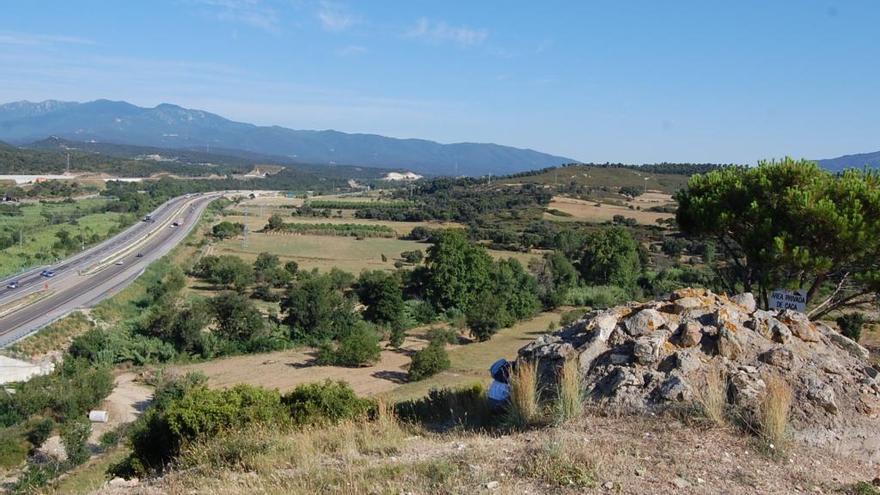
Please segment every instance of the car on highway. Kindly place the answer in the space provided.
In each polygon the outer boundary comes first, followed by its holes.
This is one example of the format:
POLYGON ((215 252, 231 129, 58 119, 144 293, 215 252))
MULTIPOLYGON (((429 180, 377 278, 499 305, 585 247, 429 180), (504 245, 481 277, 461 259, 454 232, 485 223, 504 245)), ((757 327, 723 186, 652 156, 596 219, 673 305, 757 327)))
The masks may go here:
POLYGON ((136 254, 136 258, 142 258, 144 256, 143 253, 139 252, 136 254))
POLYGON ((120 266, 124 264, 123 260, 119 260, 115 262, 115 265, 120 266))
POLYGON ((55 272, 52 270, 50 270, 46 269, 48 270, 44 270, 41 272, 41 276, 48 278, 54 277, 55 276, 55 272))
POLYGON ((171 226, 174 227, 178 227, 180 226, 180 222, 176 221, 174 222, 173 222, 171 226))
POLYGON ((16 289, 20 286, 19 285, 18 281, 11 281, 6 287, 9 289, 16 289))

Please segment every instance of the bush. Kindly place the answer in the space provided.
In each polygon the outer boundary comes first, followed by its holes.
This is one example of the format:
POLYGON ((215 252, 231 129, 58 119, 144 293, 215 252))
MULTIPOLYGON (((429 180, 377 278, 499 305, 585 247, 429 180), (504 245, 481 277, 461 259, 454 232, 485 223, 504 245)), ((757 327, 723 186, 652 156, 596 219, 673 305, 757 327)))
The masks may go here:
POLYGON ((454 330, 449 328, 435 327, 428 330, 427 337, 430 342, 439 342, 443 344, 456 344, 459 342, 458 333, 454 330))
POLYGON ((389 343, 392 347, 396 348, 400 348, 404 342, 406 337, 406 333, 402 325, 396 324, 392 326, 389 339, 389 343))
POLYGON ((414 354, 412 358, 408 373, 408 377, 410 381, 418 381, 436 374, 450 367, 450 360, 443 343, 439 341, 432 341, 428 346, 414 354))
POLYGON ((620 304, 626 301, 630 298, 630 293, 626 290, 617 286, 593 286, 591 287, 576 287, 569 290, 567 294, 565 304, 573 306, 588 306, 594 308, 605 308, 620 304))
POLYGON ((843 315, 836 320, 838 326, 842 334, 856 342, 860 340, 862 329, 866 321, 864 314, 856 312, 843 315))
POLYGON ((506 308, 499 299, 490 294, 483 294, 469 309, 466 316, 467 325, 472 335, 479 341, 486 341, 500 329, 513 323, 513 321, 506 308))
POLYGON ((395 412, 400 418, 427 423, 438 423, 442 426, 465 426, 475 428, 487 426, 491 422, 486 396, 486 391, 480 383, 466 387, 451 389, 431 389, 426 397, 397 403, 395 407, 395 412))
POLYGON ((319 352, 319 364, 355 367, 365 366, 377 362, 381 356, 380 340, 379 335, 371 328, 364 324, 359 324, 348 334, 341 338, 335 349, 325 344, 319 352))
POLYGON ((33 419, 29 430, 27 434, 27 438, 34 448, 38 448, 48 439, 55 427, 55 423, 51 418, 41 417, 33 419))
POLYGON ((102 448, 106 450, 118 444, 120 437, 119 433, 115 430, 110 430, 103 433, 99 438, 99 443, 102 448))
POLYGON ((76 466, 85 462, 91 456, 87 444, 88 439, 91 432, 91 425, 87 418, 78 418, 70 420, 61 427, 61 439, 64 446, 68 461, 71 465, 76 466))
POLYGON ((422 325, 434 322, 437 318, 436 312, 431 304, 425 301, 417 299, 409 299, 404 302, 404 310, 405 318, 410 320, 416 324, 422 325))
POLYGON ((348 419, 355 419, 366 415, 373 407, 373 402, 367 399, 359 398, 346 382, 325 380, 324 382, 301 385, 282 397, 281 402, 286 406, 295 425, 322 425, 335 423, 348 419))
POLYGON ((28 445, 18 428, 5 428, 0 431, 0 468, 7 469, 16 467, 23 463, 26 459, 28 451, 28 445))
POLYGON ((157 390, 155 404, 133 426, 129 437, 133 452, 130 458, 113 469, 116 474, 141 475, 153 470, 162 469, 166 463, 179 453, 181 446, 200 437, 213 436, 225 430, 258 423, 284 425, 287 421, 287 415, 278 392, 249 385, 238 385, 230 389, 216 390, 204 388, 198 375, 188 375, 183 379, 172 382, 157 390))

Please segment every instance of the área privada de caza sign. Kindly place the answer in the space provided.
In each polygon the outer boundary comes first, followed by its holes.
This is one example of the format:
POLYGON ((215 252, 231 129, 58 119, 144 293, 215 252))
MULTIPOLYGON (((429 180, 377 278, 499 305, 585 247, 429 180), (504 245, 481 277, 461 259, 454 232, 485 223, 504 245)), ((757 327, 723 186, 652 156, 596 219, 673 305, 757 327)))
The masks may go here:
POLYGON ((776 309, 780 310, 789 309, 801 312, 806 312, 807 296, 807 291, 801 290, 791 291, 782 289, 778 289, 771 292, 769 303, 771 309, 776 309))

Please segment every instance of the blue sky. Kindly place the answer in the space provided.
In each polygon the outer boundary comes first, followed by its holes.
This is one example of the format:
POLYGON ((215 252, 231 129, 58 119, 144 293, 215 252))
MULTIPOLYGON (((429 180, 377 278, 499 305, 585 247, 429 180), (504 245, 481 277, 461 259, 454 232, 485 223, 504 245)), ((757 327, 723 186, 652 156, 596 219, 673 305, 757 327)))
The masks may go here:
POLYGON ((306 129, 332 129, 431 139, 443 142, 478 141, 528 147, 585 161, 645 162, 680 161, 752 163, 761 158, 788 155, 817 158, 880 150, 880 1, 749 0, 491 1, 152 0, 148 2, 5 0, 0 18, 0 101, 58 99, 82 101, 107 97, 146 106, 167 102, 210 111, 236 120, 306 129))

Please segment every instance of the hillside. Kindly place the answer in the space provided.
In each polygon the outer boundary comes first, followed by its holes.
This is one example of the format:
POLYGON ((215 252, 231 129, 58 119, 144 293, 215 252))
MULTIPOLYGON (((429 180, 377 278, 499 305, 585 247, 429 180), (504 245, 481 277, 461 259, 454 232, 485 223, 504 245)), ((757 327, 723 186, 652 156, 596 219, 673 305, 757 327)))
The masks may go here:
POLYGON ((861 169, 865 167, 880 168, 880 151, 875 152, 847 155, 834 158, 816 160, 820 166, 830 171, 836 172, 851 168, 861 169))
POLYGON ((0 105, 0 140, 21 143, 57 136, 78 141, 94 141, 171 148, 215 147, 284 156, 300 162, 323 164, 339 164, 406 169, 429 174, 463 174, 467 175, 504 174, 562 164, 573 160, 536 151, 492 144, 472 143, 442 144, 422 139, 399 139, 370 134, 351 134, 330 130, 297 130, 276 126, 260 126, 228 120, 218 115, 168 104, 161 104, 153 108, 143 108, 124 102, 99 100, 85 103, 57 102, 48 101, 39 103, 21 102, 0 105))

